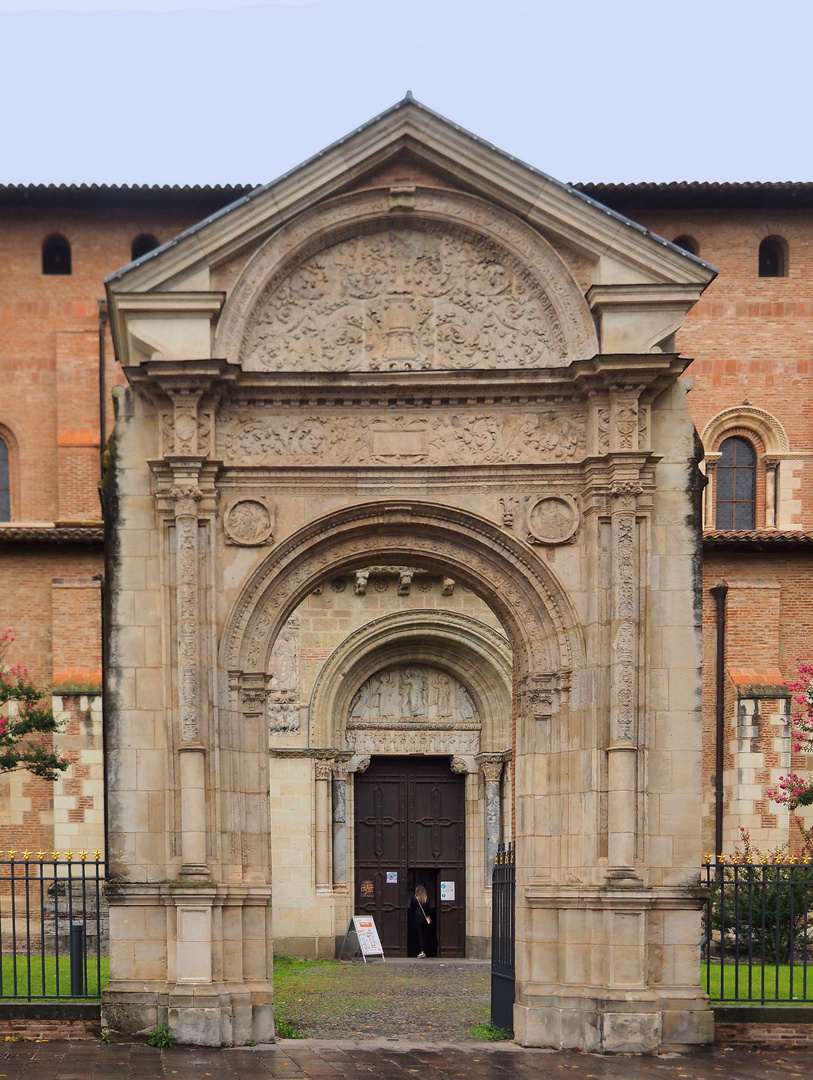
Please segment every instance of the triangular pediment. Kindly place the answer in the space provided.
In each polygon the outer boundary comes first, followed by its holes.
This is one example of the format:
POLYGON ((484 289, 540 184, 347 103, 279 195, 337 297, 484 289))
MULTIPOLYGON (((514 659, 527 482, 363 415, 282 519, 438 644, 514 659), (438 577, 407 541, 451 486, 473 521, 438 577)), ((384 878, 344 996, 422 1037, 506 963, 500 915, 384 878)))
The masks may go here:
MULTIPOLYGON (((578 291, 583 309, 571 318, 575 325, 560 332, 577 344, 567 358, 583 358, 593 352, 643 351, 665 343, 715 273, 713 268, 620 215, 453 124, 409 97, 277 180, 255 190, 107 280, 116 350, 125 367, 154 357, 193 358, 222 355, 224 335, 217 329, 221 310, 228 313, 232 294, 245 280, 265 244, 323 206, 387 191, 391 212, 406 220, 416 198, 430 208, 445 192, 493 210, 494 217, 514 223, 551 252, 546 274, 559 258, 562 271, 553 275, 578 291), (627 342, 628 313, 648 310, 650 324, 627 342), (188 326, 165 326, 171 312, 188 326), (599 341, 589 345, 592 329, 591 316, 599 330, 599 341), (221 353, 210 349, 219 333, 221 353), (129 324, 126 333, 118 314, 129 324)), ((557 319, 567 318, 564 310, 580 304, 564 298, 557 319)), ((255 269, 253 281, 257 289, 271 287, 255 269)), ((466 218, 466 211, 447 209, 451 217, 466 218)), ((559 334, 554 321, 546 329, 549 337, 559 334)), ((544 273, 541 288, 553 293, 544 273)))

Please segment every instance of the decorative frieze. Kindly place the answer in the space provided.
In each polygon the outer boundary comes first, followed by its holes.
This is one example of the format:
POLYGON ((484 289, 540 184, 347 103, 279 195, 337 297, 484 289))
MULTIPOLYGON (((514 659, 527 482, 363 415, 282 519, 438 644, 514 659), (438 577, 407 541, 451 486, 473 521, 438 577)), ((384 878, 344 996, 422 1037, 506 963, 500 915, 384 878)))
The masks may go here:
POLYGON ((399 414, 376 419, 354 413, 345 414, 315 413, 304 417, 227 409, 219 415, 217 425, 217 454, 228 464, 240 466, 315 464, 391 464, 469 465, 499 463, 564 463, 582 460, 586 451, 586 414, 578 409, 566 416, 552 411, 490 411, 459 413, 441 411, 399 414))

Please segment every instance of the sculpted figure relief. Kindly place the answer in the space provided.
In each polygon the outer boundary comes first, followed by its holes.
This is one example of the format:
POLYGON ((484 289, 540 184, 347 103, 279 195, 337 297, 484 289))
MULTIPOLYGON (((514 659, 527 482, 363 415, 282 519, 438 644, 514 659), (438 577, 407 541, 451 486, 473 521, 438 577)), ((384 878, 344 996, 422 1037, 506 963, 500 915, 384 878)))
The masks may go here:
POLYGON ((417 720, 430 722, 444 720, 475 721, 479 719, 476 707, 466 687, 447 673, 437 669, 416 665, 407 665, 378 672, 365 681, 355 694, 349 706, 349 719, 364 722, 387 721, 406 722, 417 720))
POLYGON ((478 234, 423 222, 421 227, 388 229, 344 240, 310 257, 282 279, 271 280, 249 315, 239 359, 249 370, 412 370, 489 367, 516 368, 562 365, 567 359, 567 337, 552 301, 534 276, 505 250, 478 234))
POLYGON ((269 723, 269 730, 272 735, 289 734, 300 730, 299 626, 299 621, 293 616, 280 631, 272 651, 268 709, 269 723))
POLYGON ((396 459, 409 464, 447 464, 526 463, 578 461, 584 456, 586 445, 586 416, 579 411, 570 416, 529 412, 396 414, 381 422, 354 414, 297 418, 280 415, 263 416, 225 411, 218 419, 218 456, 235 465, 280 465, 327 460, 340 464, 387 464, 396 459))

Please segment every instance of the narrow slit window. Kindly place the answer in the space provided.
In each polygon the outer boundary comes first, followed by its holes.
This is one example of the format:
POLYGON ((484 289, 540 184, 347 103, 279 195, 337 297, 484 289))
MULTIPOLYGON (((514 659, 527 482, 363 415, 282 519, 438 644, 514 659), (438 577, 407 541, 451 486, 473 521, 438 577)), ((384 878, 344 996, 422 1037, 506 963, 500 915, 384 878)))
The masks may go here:
POLYGON ((699 246, 696 240, 692 237, 688 235, 680 235, 673 240, 674 244, 691 254, 695 256, 699 256, 699 246))
POLYGON ((10 520, 10 481, 9 458, 8 448, 5 442, 0 438, 0 521, 7 522, 10 520))
POLYGON ((746 439, 734 436, 724 440, 720 447, 721 456, 716 466, 716 528, 722 530, 751 530, 756 528, 756 452, 752 444, 746 439))
POLYGON ((158 247, 159 243, 158 239, 152 234, 141 234, 132 241, 131 254, 132 262, 147 254, 158 247))
POLYGON ((760 243, 758 257, 758 271, 760 277, 785 277, 787 273, 785 248, 782 242, 777 238, 770 237, 765 239, 760 243))
POLYGON ((47 275, 70 275, 72 271, 72 260, 70 243, 65 237, 59 234, 53 234, 45 239, 42 246, 42 274, 47 275))

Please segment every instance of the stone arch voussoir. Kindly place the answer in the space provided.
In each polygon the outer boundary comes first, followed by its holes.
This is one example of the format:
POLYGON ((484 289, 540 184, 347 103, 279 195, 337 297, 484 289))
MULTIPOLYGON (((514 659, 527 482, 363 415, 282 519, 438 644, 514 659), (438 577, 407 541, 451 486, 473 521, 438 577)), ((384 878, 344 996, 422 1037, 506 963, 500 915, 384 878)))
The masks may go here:
POLYGON ((310 591, 331 578, 371 564, 391 562, 416 564, 455 578, 478 594, 496 613, 507 633, 513 653, 515 678, 542 672, 569 672, 582 665, 583 645, 581 630, 571 602, 548 568, 528 546, 483 518, 464 510, 428 503, 390 502, 363 504, 336 511, 309 523, 279 545, 249 579, 226 621, 219 655, 222 667, 232 672, 267 673, 273 644, 283 624, 310 591))
POLYGON ((487 749, 504 749, 510 745, 512 704, 512 659, 510 647, 505 637, 479 620, 460 613, 432 608, 397 611, 370 621, 349 635, 327 660, 314 685, 309 706, 309 724, 312 744, 322 746, 341 746, 350 703, 358 687, 378 670, 402 660, 403 650, 408 648, 411 662, 421 663, 445 670, 463 683, 470 692, 487 727, 487 749))

